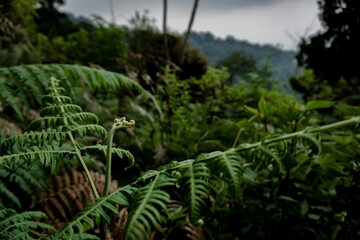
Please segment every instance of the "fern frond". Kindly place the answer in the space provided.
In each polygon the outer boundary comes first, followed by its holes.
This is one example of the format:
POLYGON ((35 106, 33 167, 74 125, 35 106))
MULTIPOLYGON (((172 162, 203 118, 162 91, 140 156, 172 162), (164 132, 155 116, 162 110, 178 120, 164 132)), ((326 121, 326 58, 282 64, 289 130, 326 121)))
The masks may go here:
POLYGON ((49 219, 49 223, 56 227, 60 227, 65 222, 69 220, 74 214, 74 210, 81 210, 85 201, 90 201, 93 197, 91 199, 91 189, 84 174, 74 170, 70 171, 66 171, 63 168, 55 175, 46 181, 47 188, 43 191, 37 192, 36 196, 37 196, 36 202, 32 203, 31 209, 45 212, 49 219))
POLYGON ((66 113, 65 115, 70 121, 74 121, 84 123, 90 123, 97 124, 98 122, 98 118, 95 114, 88 112, 82 112, 80 113, 70 114, 66 113))
POLYGON ((191 223, 195 225, 201 217, 201 210, 206 204, 204 200, 206 198, 208 198, 210 186, 208 181, 210 177, 210 171, 205 164, 194 161, 192 164, 188 164, 186 167, 179 169, 182 173, 182 177, 180 182, 180 186, 184 202, 184 206, 188 208, 189 216, 191 223))
POLYGON ((23 212, 18 214, 15 210, 11 209, 2 209, 0 212, 0 239, 8 239, 6 240, 15 239, 39 239, 38 237, 47 231, 50 232, 55 232, 55 230, 52 226, 42 222, 36 221, 33 219, 47 219, 47 217, 44 213, 36 211, 23 212))
POLYGON ((29 73, 26 68, 27 67, 20 67, 15 69, 12 67, 8 67, 10 68, 0 68, 0 75, 4 76, 4 77, 9 84, 11 86, 15 88, 17 93, 18 94, 23 97, 29 97, 30 99, 34 99, 36 102, 40 103, 42 95, 43 90, 45 89, 46 85, 42 85, 42 82, 41 82, 36 79, 34 79, 34 75, 29 74, 29 73))
POLYGON ((99 218, 101 215, 106 222, 110 222, 110 216, 106 213, 106 209, 107 210, 113 213, 119 213, 115 205, 125 206, 129 206, 129 200, 130 196, 134 190, 134 187, 126 186, 104 197, 99 198, 78 214, 73 220, 69 222, 65 225, 55 234, 54 239, 71 239, 77 234, 84 239, 83 236, 88 228, 95 229, 95 223, 93 219, 99 218))
POLYGON ((297 137, 303 140, 302 141, 304 145, 308 145, 311 149, 313 154, 318 154, 320 153, 322 148, 321 149, 321 144, 319 140, 313 135, 315 134, 306 133, 298 135, 300 136, 297 137))
POLYGON ((244 161, 240 155, 232 148, 228 150, 223 152, 218 151, 206 154, 200 154, 196 159, 197 162, 207 161, 210 166, 211 170, 221 178, 225 180, 229 185, 229 192, 236 198, 241 197, 241 187, 242 179, 244 172, 244 161))
POLYGON ((150 235, 153 228, 158 226, 162 221, 162 217, 161 212, 167 212, 167 206, 170 202, 170 195, 166 191, 159 189, 162 187, 171 186, 175 185, 175 179, 168 177, 165 173, 158 172, 158 173, 153 181, 143 187, 138 189, 133 193, 132 198, 133 199, 129 209, 129 215, 126 227, 124 233, 125 239, 135 240, 146 239, 146 236, 150 235))
POLYGON ((62 158, 66 155, 72 155, 76 154, 72 151, 66 150, 62 150, 49 145, 45 145, 41 147, 33 146, 21 152, 8 154, 9 155, 0 156, 0 165, 10 169, 15 169, 22 161, 29 166, 33 165, 33 162, 39 161, 42 165, 46 167, 50 167, 51 171, 55 171, 57 164, 57 160, 62 158))
POLYGON ((279 168, 279 171, 284 174, 286 172, 283 164, 282 163, 280 158, 275 151, 274 151, 267 146, 263 146, 261 145, 255 150, 259 150, 267 155, 268 155, 273 161, 274 159, 279 168))
POLYGON ((0 153, 4 153, 12 149, 16 146, 20 148, 26 147, 34 145, 40 146, 49 145, 61 147, 64 143, 69 133, 77 134, 82 137, 90 135, 94 135, 96 133, 102 137, 102 139, 106 139, 107 131, 102 126, 93 124, 89 124, 87 125, 82 125, 73 127, 65 126, 66 127, 61 126, 56 129, 49 128, 45 130, 38 131, 34 131, 26 132, 22 134, 12 136, 6 139, 0 146, 0 153))
POLYGON ((75 104, 58 104, 56 105, 52 105, 45 107, 41 109, 40 114, 42 116, 63 116, 59 113, 63 112, 72 113, 78 113, 82 112, 82 108, 79 106, 75 104))
POLYGON ((63 127, 61 127, 57 129, 48 129, 40 131, 34 131, 26 132, 22 134, 12 136, 8 138, 3 142, 1 143, 0 148, 0 152, 4 153, 9 150, 10 150, 15 146, 19 147, 20 148, 31 145, 35 145, 42 146, 46 144, 51 145, 53 145, 55 141, 57 142, 59 147, 61 147, 65 140, 67 131, 62 131, 63 127))
POLYGON ((72 103, 72 99, 70 97, 58 94, 56 95, 44 95, 42 98, 42 102, 43 104, 50 103, 60 102, 66 104, 70 104, 72 103))
MULTIPOLYGON (((8 104, 14 111, 21 121, 22 119, 23 121, 23 116, 21 112, 17 102, 16 101, 15 95, 11 89, 1 81, 0 82, 1 86, 0 91, 0 102, 3 102, 8 104)), ((0 80, 2 80, 1 78, 0 80)))
POLYGON ((101 139, 105 139, 107 135, 107 132, 105 128, 99 125, 91 124, 87 124, 89 125, 82 125, 74 127, 71 127, 70 130, 72 133, 77 134, 82 137, 84 137, 88 135, 93 135, 96 133, 97 133, 103 138, 101 139))
POLYGON ((181 229, 187 232, 186 237, 190 240, 205 240, 204 234, 202 228, 198 227, 195 227, 190 224, 189 225, 185 225, 181 227, 181 229))
MULTIPOLYGON (((20 209, 22 208, 22 204, 20 199, 19 196, 10 189, 9 189, 7 185, 1 182, 0 185, 0 197, 1 195, 3 199, 7 199, 8 200, 7 205, 8 206, 12 204, 17 208, 20 209)), ((5 207, 5 206, 1 205, 3 204, 1 201, 0 206, 5 207)))
MULTIPOLYGON (((68 95, 73 98, 79 97, 79 89, 89 89, 93 92, 98 91, 103 91, 115 93, 122 89, 135 90, 139 92, 146 92, 138 83, 127 77, 119 73, 76 65, 56 64, 35 64, 33 65, 24 65, 0 68, 0 80, 1 84, 0 93, 0 102, 14 110, 17 117, 22 121, 26 115, 22 114, 22 109, 34 108, 39 106, 42 103, 41 100, 48 86, 49 79, 54 76, 62 80, 63 85, 68 89, 68 95)), ((61 97, 63 103, 69 103, 69 98, 61 97)), ((51 96, 46 96, 45 101, 51 101, 51 96)), ((44 110, 50 113, 53 108, 44 110)))
POLYGON ((38 164, 34 164, 31 168, 27 168, 20 166, 14 171, 9 171, 4 168, 0 167, 0 198, 6 205, 8 207, 16 209, 23 209, 22 206, 24 203, 27 204, 35 198, 34 189, 44 189, 45 185, 44 175, 42 170, 38 164))
MULTIPOLYGON (((36 191, 36 199, 31 206, 31 210, 39 210, 43 212, 48 216, 50 224, 58 228, 62 226, 83 209, 88 203, 93 201, 95 198, 85 173, 74 169, 67 169, 63 167, 57 173, 56 175, 52 175, 46 182, 46 188, 41 191, 36 191)), ((97 172, 90 171, 90 174, 98 191, 102 190, 104 186, 105 178, 104 174, 97 172)), ((119 188, 116 180, 111 182, 110 192, 114 192, 119 188)))
MULTIPOLYGON (((5 79, 14 83, 20 83, 25 84, 26 87, 35 86, 40 84, 43 88, 47 87, 49 79, 54 76, 62 80, 65 86, 70 90, 75 87, 80 87, 84 84, 93 91, 116 91, 122 88, 143 91, 143 88, 137 83, 131 79, 119 73, 77 65, 59 64, 35 64, 29 65, 15 66, 7 68, 0 68, 0 76, 4 76, 5 79), (27 81, 33 81, 31 82, 25 82, 27 81)), ((32 89, 31 92, 37 96, 39 96, 38 101, 41 97, 36 90, 32 89)))
MULTIPOLYGON (((132 154, 127 150, 117 148, 113 147, 112 150, 112 154, 113 154, 119 158, 122 159, 126 158, 128 160, 129 164, 125 169, 126 170, 133 166, 135 162, 135 160, 132 154)), ((99 151, 101 152, 106 156, 107 145, 102 145, 99 144, 95 145, 83 147, 79 150, 86 152, 99 151)))

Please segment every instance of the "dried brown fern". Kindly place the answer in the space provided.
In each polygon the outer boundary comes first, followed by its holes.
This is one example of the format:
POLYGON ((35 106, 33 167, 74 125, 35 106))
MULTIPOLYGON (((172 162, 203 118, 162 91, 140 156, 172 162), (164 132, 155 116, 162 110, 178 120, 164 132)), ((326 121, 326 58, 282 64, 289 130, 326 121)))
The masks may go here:
POLYGON ((126 222, 127 222, 128 214, 127 208, 122 208, 124 209, 121 209, 119 214, 115 221, 114 222, 108 229, 111 233, 111 237, 108 239, 113 239, 122 240, 123 238, 122 234, 125 228, 126 222))
MULTIPOLYGON (((37 192, 37 201, 32 204, 31 209, 41 210, 48 215, 49 223, 55 227, 59 227, 70 220, 74 215, 84 208, 87 204, 95 199, 89 183, 85 174, 86 173, 73 169, 68 169, 62 168, 58 173, 47 181, 47 190, 37 192)), ((91 177, 93 178, 96 188, 100 193, 104 187, 105 177, 102 173, 90 171, 91 177)), ((118 187, 117 181, 112 181, 110 188, 111 192, 116 190, 118 187)))

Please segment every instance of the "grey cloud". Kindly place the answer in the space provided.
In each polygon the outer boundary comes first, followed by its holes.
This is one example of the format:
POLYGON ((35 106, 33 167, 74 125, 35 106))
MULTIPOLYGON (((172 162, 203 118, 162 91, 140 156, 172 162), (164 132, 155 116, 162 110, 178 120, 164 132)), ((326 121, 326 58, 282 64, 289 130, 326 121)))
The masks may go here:
POLYGON ((219 9, 223 10, 226 9, 239 8, 244 7, 244 8, 248 7, 261 6, 271 5, 280 2, 289 1, 291 0, 221 0, 200 0, 200 4, 205 7, 209 9, 219 9))
MULTIPOLYGON (((269 6, 275 4, 283 2, 296 1, 315 1, 313 0, 200 0, 199 5, 199 9, 205 10, 217 11, 230 10, 236 8, 261 7, 269 6)), ((147 9, 154 9, 154 7, 162 8, 162 0, 111 0, 114 8, 122 12, 126 11, 128 8, 131 12, 134 8, 140 11, 147 9)), ((97 0, 67 0, 66 4, 72 7, 70 8, 79 12, 88 12, 91 8, 97 12, 109 12, 109 0, 105 1, 97 0)), ((189 8, 192 4, 194 0, 168 0, 168 8, 175 8, 180 11, 189 8)))

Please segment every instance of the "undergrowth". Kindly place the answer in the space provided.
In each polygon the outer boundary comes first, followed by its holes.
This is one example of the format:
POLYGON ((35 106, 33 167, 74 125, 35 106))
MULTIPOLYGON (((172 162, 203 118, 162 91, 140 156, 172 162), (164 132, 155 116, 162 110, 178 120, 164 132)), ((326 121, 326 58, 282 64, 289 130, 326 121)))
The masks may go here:
MULTIPOLYGON (((345 181, 343 192, 347 190, 352 180, 350 173, 357 172, 359 164, 354 158, 359 155, 358 132, 359 116, 351 116, 344 120, 321 126, 311 126, 288 133, 271 133, 269 118, 277 112, 263 97, 256 108, 246 107, 260 122, 257 126, 269 132, 261 141, 253 143, 234 142, 234 146, 226 150, 203 153, 194 158, 181 161, 173 161, 156 169, 147 171, 129 184, 119 187, 112 177, 112 160, 123 161, 125 170, 133 167, 135 160, 129 151, 115 147, 113 141, 115 132, 122 128, 135 128, 135 121, 117 117, 109 131, 98 123, 98 117, 93 113, 85 112, 67 96, 58 79, 51 78, 45 95, 40 99, 34 90, 29 89, 35 100, 42 103, 40 115, 29 124, 30 131, 8 137, 0 146, 1 207, 0 214, 0 239, 102 239, 120 236, 124 239, 167 239, 180 228, 193 239, 215 238, 214 230, 230 233, 224 239, 242 235, 247 236, 255 235, 251 239, 266 238, 275 222, 293 221, 302 222, 299 230, 294 226, 290 227, 298 237, 313 236, 324 239, 330 235, 334 240, 342 229, 357 222, 345 217, 349 210, 344 208, 342 204, 334 199, 345 181), (353 145, 352 152, 345 157, 339 148, 353 145), (45 180, 43 170, 55 176, 51 182, 45 180), (326 227, 317 232, 318 228, 306 226, 315 222, 326 227), (234 217, 233 223, 218 222, 225 217, 234 217), (103 163, 105 167, 98 167, 96 163, 103 163), (25 205, 32 201, 31 207, 25 205)), ((328 107, 329 102, 314 101, 307 104, 303 113, 328 107)), ((2 96, 21 119, 17 102, 12 102, 3 91, 2 96)))

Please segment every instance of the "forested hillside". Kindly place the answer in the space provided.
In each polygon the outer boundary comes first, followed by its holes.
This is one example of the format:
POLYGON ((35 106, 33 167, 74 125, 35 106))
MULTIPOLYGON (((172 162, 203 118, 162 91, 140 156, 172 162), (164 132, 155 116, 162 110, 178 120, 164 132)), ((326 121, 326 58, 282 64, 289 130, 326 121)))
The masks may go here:
MULTIPOLYGON (((270 45, 260 45, 237 39, 230 36, 224 39, 215 36, 209 32, 191 32, 189 40, 190 44, 196 48, 197 48, 207 56, 210 64, 214 66, 221 60, 227 57, 234 52, 241 52, 254 57, 259 65, 267 65, 274 77, 274 79, 278 79, 283 83, 287 84, 288 80, 292 77, 300 74, 301 72, 298 66, 296 58, 296 52, 294 51, 283 50, 278 47, 270 45)), ((289 90, 289 85, 287 85, 287 86, 289 90)))

